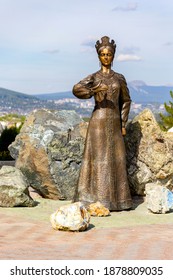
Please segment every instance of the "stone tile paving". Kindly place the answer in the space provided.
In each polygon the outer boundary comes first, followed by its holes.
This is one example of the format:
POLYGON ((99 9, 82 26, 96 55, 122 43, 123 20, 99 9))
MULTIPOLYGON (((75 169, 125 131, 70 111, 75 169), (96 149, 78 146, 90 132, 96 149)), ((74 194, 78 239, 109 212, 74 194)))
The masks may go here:
POLYGON ((173 228, 173 213, 162 215, 157 215, 148 213, 145 206, 145 202, 141 201, 135 202, 135 206, 132 211, 112 212, 110 217, 100 218, 91 218, 91 226, 86 232, 70 232, 56 231, 52 229, 49 219, 50 214, 55 211, 60 204, 66 204, 67 202, 54 201, 38 199, 40 203, 37 207, 31 208, 0 208, 0 260, 26 260, 30 259, 37 260, 99 260, 105 259, 106 260, 114 259, 121 260, 173 260, 173 242, 172 238, 173 228))

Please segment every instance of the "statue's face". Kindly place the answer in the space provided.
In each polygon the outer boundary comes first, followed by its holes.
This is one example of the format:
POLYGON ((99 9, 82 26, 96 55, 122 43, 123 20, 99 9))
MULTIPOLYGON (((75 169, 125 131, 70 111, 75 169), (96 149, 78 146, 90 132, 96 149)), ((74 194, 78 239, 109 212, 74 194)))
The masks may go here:
POLYGON ((103 66, 111 66, 112 60, 113 62, 114 56, 112 52, 111 52, 109 48, 104 48, 104 49, 100 51, 99 56, 100 61, 103 66))

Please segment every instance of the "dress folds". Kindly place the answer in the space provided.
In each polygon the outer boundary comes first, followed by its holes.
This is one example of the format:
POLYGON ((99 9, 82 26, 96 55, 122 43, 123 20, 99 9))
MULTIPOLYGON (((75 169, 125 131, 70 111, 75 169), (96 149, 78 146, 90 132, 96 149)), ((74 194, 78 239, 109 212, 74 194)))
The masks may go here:
POLYGON ((84 153, 79 176, 77 188, 75 194, 74 201, 80 201, 87 205, 99 201, 110 210, 122 210, 131 208, 132 202, 128 183, 126 167, 126 154, 123 136, 121 131, 123 126, 125 127, 128 117, 131 101, 125 78, 112 70, 109 74, 103 73, 101 70, 87 77, 74 86, 73 93, 77 97, 83 99, 94 97, 95 101, 95 106, 89 122, 85 145, 84 153), (107 86, 107 90, 94 94, 92 92, 92 86, 98 85, 103 84, 107 86))

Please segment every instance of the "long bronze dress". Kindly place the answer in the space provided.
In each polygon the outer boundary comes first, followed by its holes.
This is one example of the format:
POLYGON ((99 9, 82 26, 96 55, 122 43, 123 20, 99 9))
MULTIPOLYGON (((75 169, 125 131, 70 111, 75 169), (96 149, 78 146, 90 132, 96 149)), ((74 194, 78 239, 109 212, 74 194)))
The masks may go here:
POLYGON ((124 76, 111 70, 110 74, 104 73, 101 70, 87 77, 74 86, 73 93, 76 97, 83 99, 92 97, 92 93, 89 88, 96 83, 102 83, 108 86, 108 89, 102 93, 102 98, 100 99, 97 94, 94 94, 95 102, 95 106, 89 123, 86 140, 84 153, 78 182, 78 186, 75 194, 74 201, 80 201, 87 205, 99 201, 110 210, 121 210, 131 208, 132 202, 127 178, 126 165, 126 155, 123 137, 121 130, 125 125, 127 121, 131 102, 126 82, 124 76))

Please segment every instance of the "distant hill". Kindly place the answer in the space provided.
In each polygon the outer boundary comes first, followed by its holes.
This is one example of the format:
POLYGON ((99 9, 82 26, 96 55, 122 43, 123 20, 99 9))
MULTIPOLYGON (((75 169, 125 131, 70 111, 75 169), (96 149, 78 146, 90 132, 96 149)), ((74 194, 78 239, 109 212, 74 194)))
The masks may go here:
POLYGON ((156 103, 154 102, 161 103, 168 102, 170 99, 170 91, 173 90, 173 86, 150 86, 141 81, 132 81, 134 82, 129 82, 128 85, 130 91, 131 97, 133 102, 138 103, 156 103))
POLYGON ((26 99, 33 100, 38 100, 38 98, 36 96, 32 95, 30 95, 18 92, 15 91, 2 88, 0 88, 0 99, 7 99, 14 100, 16 103, 18 99, 21 100, 21 99, 24 100, 22 99, 28 100, 26 99))
POLYGON ((41 100, 35 96, 34 95, 30 95, 14 91, 2 88, 0 88, 0 112, 3 116, 4 113, 13 113, 24 114, 24 115, 30 112, 35 109, 42 107, 44 107, 47 105, 48 101, 41 100))
MULTIPOLYGON (((136 103, 156 103, 154 102, 161 103, 168 102, 170 99, 170 90, 173 90, 173 87, 163 86, 151 86, 147 85, 142 81, 132 81, 134 82, 129 82, 128 85, 129 88, 132 101, 136 103)), ((68 92, 61 92, 46 94, 38 94, 34 96, 36 97, 43 100, 57 100, 67 98, 75 98, 71 91, 66 91, 68 92)))

